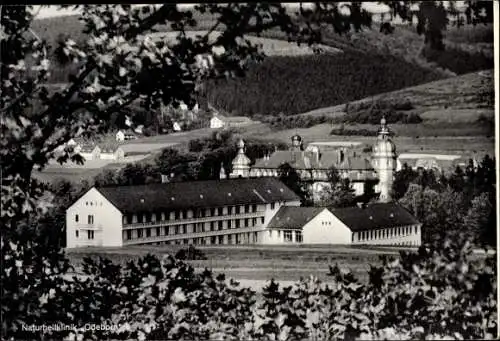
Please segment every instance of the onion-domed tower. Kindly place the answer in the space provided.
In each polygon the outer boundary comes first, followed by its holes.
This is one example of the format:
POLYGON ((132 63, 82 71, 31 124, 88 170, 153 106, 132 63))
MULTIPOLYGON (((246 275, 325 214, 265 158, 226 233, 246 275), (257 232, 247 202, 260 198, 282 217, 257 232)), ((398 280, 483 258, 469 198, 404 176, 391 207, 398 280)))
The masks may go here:
POLYGON ((245 145, 244 141, 240 138, 237 145, 239 150, 237 155, 232 162, 233 168, 229 178, 244 178, 249 177, 250 167, 251 160, 245 155, 245 150, 244 152, 245 145))
POLYGON ((378 134, 377 141, 373 147, 373 155, 372 153, 373 166, 378 175, 379 181, 377 188, 380 193, 379 201, 384 202, 388 202, 392 201, 391 194, 394 177, 394 173, 396 169, 396 160, 397 158, 395 144, 391 141, 390 132, 387 126, 385 116, 381 120, 381 125, 378 134))

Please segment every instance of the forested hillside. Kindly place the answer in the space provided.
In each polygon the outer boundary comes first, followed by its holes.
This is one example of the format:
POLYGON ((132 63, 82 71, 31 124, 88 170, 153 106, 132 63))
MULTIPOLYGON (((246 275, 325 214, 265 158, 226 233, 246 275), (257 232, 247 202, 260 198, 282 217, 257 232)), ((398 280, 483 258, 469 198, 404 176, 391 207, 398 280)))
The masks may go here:
MULTIPOLYGON (((386 35, 380 32, 375 24, 371 30, 340 36, 332 32, 325 32, 324 41, 326 45, 342 49, 345 53, 337 54, 324 54, 312 56, 277 56, 269 57, 260 64, 252 66, 245 78, 209 82, 205 88, 205 97, 216 107, 233 115, 264 116, 291 115, 344 103, 385 92, 397 90, 450 76, 480 70, 493 68, 493 58, 489 51, 492 47, 491 36, 492 30, 491 26, 480 26, 468 28, 449 28, 445 40, 446 50, 437 52, 422 50, 423 38, 417 34, 415 27, 397 26, 394 33, 386 35)), ((33 32, 54 47, 62 36, 70 37, 77 42, 84 40, 83 25, 76 15, 38 20, 34 22, 33 32)), ((51 83, 65 83, 70 74, 76 72, 77 66, 71 65, 66 67, 58 67, 53 70, 50 79, 51 83)), ((197 30, 206 29, 213 22, 209 14, 197 18, 197 30)), ((262 36, 266 38, 284 39, 283 34, 269 30, 262 36)), ((167 31, 168 27, 158 27, 158 31, 167 31)))
POLYGON ((328 54, 296 57, 269 57, 260 64, 252 67, 244 78, 209 83, 206 89, 208 100, 216 106, 234 114, 250 116, 261 115, 292 115, 323 107, 340 104, 384 92, 388 92, 442 78, 438 73, 415 65, 393 56, 372 53, 372 54, 346 50, 341 54, 332 55, 328 54))

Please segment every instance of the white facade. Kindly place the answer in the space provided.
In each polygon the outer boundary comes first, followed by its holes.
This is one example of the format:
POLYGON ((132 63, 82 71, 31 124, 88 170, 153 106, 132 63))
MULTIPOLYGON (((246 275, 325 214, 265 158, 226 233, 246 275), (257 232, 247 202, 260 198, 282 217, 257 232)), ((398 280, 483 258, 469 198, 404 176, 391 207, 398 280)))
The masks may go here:
POLYGON ((342 244, 344 245, 351 244, 352 237, 352 233, 349 227, 344 224, 327 209, 326 208, 317 215, 303 227, 302 231, 303 237, 303 243, 308 244, 342 244))
POLYGON ((117 149, 111 152, 107 151, 102 151, 101 149, 100 155, 100 159, 107 160, 121 160, 124 158, 125 154, 122 148, 117 148, 117 149))
POLYGON ((68 248, 87 246, 122 246, 122 213, 113 205, 96 189, 92 188, 72 205, 66 211, 66 244, 68 248))
POLYGON ((218 117, 216 116, 215 116, 211 118, 210 123, 210 128, 215 129, 223 128, 225 126, 225 122, 218 117))
POLYGON ((88 150, 88 148, 84 153, 80 148, 79 154, 86 160, 97 160, 101 158, 100 154, 101 152, 100 148, 97 146, 95 146, 92 150, 88 150))
POLYGON ((181 131, 181 128, 179 123, 178 122, 174 122, 173 125, 173 129, 176 133, 177 132, 181 131))
POLYGON ((358 231, 353 234, 353 244, 370 245, 385 245, 408 246, 420 246, 422 238, 421 234, 422 226, 421 224, 416 224, 414 225, 402 226, 379 229, 374 230, 358 231))
POLYGON ((116 136, 116 141, 121 142, 125 141, 125 136, 124 132, 120 130, 120 131, 117 132, 115 138, 116 136))

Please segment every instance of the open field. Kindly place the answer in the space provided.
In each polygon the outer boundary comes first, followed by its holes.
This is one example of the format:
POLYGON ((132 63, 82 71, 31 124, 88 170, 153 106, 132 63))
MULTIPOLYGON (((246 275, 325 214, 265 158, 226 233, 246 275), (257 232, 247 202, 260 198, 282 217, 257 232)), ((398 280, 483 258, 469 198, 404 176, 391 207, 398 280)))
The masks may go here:
MULTIPOLYGON (((260 287, 268 280, 273 278, 279 281, 296 281, 313 275, 323 280, 328 280, 329 266, 337 264, 342 268, 352 270, 360 279, 367 280, 367 271, 370 264, 380 264, 380 256, 384 255, 393 256, 398 256, 398 248, 368 248, 344 246, 309 246, 297 247, 275 246, 234 246, 214 247, 198 247, 207 255, 208 260, 187 261, 199 270, 206 268, 211 269, 216 273, 224 273, 228 278, 232 278, 252 286, 260 287)), ((78 268, 83 258, 89 256, 93 258, 104 256, 116 262, 122 264, 150 253, 160 257, 169 253, 174 255, 176 251, 187 246, 135 246, 137 247, 96 249, 76 249, 68 250, 67 253, 73 265, 78 268)))
MULTIPOLYGON (((479 127, 477 135, 458 135, 462 132, 466 129, 472 129, 467 124, 463 129, 454 131, 457 135, 453 136, 444 136, 440 134, 440 130, 449 130, 453 129, 445 126, 444 128, 426 126, 425 124, 411 125, 390 125, 390 128, 398 135, 393 138, 398 152, 441 152, 445 153, 450 152, 456 152, 460 153, 469 152, 487 153, 494 155, 495 142, 493 134, 488 137, 487 134, 480 134, 483 130, 479 127), (409 134, 409 136, 404 136, 404 134, 409 134)), ((330 135, 333 126, 329 124, 321 124, 310 128, 282 130, 275 132, 253 135, 262 138, 273 138, 285 142, 290 143, 290 137, 297 133, 302 136, 304 143, 326 141, 352 141, 361 142, 367 146, 371 146, 375 141, 377 126, 373 125, 355 125, 356 128, 367 127, 373 130, 373 136, 340 136, 330 135)), ((347 129, 351 125, 344 125, 347 129)))
MULTIPOLYGON (((291 285, 300 279, 314 276, 323 281, 329 282, 329 266, 337 265, 343 269, 350 269, 361 281, 367 281, 370 265, 382 265, 380 256, 399 257, 400 250, 415 250, 410 248, 405 248, 374 246, 309 245, 293 246, 266 246, 260 245, 242 246, 214 246, 196 247, 206 255, 207 260, 187 261, 198 271, 208 268, 217 274, 224 273, 227 278, 233 278, 243 286, 248 286, 256 290, 261 290, 270 279, 274 279, 282 285, 291 285)), ((90 257, 94 259, 105 257, 116 263, 124 265, 127 261, 135 260, 149 253, 161 257, 167 254, 175 255, 177 251, 188 246, 136 246, 124 248, 84 248, 67 250, 66 252, 71 262, 79 273, 83 257, 90 257)), ((479 252, 477 257, 484 257, 479 252)))

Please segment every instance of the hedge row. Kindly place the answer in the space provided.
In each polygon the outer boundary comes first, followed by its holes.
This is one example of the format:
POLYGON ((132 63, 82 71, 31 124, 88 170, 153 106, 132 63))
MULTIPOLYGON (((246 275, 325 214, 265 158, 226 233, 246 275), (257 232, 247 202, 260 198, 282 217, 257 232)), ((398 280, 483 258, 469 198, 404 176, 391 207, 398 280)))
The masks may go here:
POLYGON ((289 287, 283 287, 272 280, 259 297, 254 292, 207 270, 198 273, 190 266, 167 255, 162 259, 149 255, 123 267, 104 259, 94 260, 86 258, 83 264, 83 275, 71 277, 59 267, 49 266, 49 260, 37 259, 34 265, 31 250, 10 243, 1 245, 7 255, 2 268, 10 274, 3 278, 3 339, 74 339, 159 340, 165 339, 188 340, 223 339, 227 340, 372 339, 493 339, 497 325, 495 257, 477 259, 472 256, 470 245, 459 246, 447 243, 438 247, 423 247, 416 253, 402 253, 398 259, 386 259, 383 265, 369 269, 369 283, 363 284, 350 273, 332 266, 332 283, 325 284, 314 278, 304 279, 289 287), (23 324, 46 325, 55 324, 76 325, 76 330, 29 331, 23 328, 23 324), (100 330, 84 328, 87 324, 117 326, 100 330))

